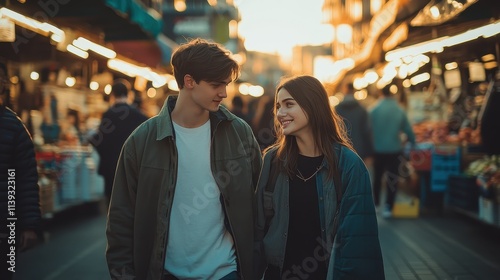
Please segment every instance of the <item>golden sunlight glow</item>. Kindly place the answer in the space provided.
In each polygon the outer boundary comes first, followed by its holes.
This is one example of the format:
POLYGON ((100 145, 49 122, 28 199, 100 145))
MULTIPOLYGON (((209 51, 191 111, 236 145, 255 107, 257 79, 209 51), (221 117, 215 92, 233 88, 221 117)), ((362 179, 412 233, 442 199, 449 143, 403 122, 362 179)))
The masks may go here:
POLYGON ((291 57, 293 45, 320 45, 326 43, 331 42, 333 38, 333 28, 330 24, 321 24, 322 12, 321 8, 324 0, 309 0, 306 5, 305 2, 300 0, 244 0, 237 4, 242 17, 239 27, 240 34, 245 40, 245 46, 248 50, 279 54, 284 57, 291 57), (281 15, 276 13, 280 10, 284 12, 281 15))
POLYGON ((149 88, 147 91, 147 96, 150 98, 154 98, 156 96, 157 92, 155 88, 149 88))
POLYGON ((99 88, 99 83, 95 81, 91 81, 89 85, 89 87, 90 89, 95 91, 96 90, 99 88))
POLYGON ((337 27, 336 34, 336 39, 340 42, 346 44, 347 44, 351 43, 352 39, 353 29, 352 31, 352 26, 351 26, 347 24, 341 24, 337 27))
POLYGON ((357 77, 359 78, 355 78, 353 82, 353 86, 355 89, 360 90, 367 87, 369 84, 368 82, 365 78, 361 77, 357 77))
POLYGON ((34 71, 33 70, 30 74, 30 78, 33 80, 38 80, 39 78, 39 73, 34 71))
POLYGON ((370 3, 370 11, 372 15, 378 12, 382 6, 382 0, 371 0, 370 3))
POLYGON ((389 91, 393 94, 396 94, 398 91, 398 87, 395 85, 391 85, 389 89, 391 90, 389 91))
POLYGON ((363 89, 363 90, 356 91, 354 94, 355 99, 358 100, 362 100, 366 99, 368 95, 367 90, 363 89))
POLYGON ((73 87, 76 83, 76 78, 74 77, 67 77, 65 80, 65 84, 69 87, 73 87))
POLYGON ((184 12, 186 9, 186 5, 185 0, 174 0, 174 7, 176 11, 180 12, 184 12))
POLYGON ((326 83, 334 79, 333 75, 332 77, 334 66, 334 61, 332 57, 330 56, 316 56, 314 59, 313 73, 314 77, 318 78, 321 82, 326 83))
POLYGON ((85 51, 91 50, 107 58, 114 58, 117 56, 116 52, 110 49, 93 42, 87 39, 82 37, 78 37, 77 39, 73 40, 73 45, 85 51))
POLYGON ((106 95, 110 95, 112 88, 113 87, 109 84, 108 84, 104 87, 104 91, 106 95))
POLYGON ((362 4, 360 0, 355 1, 351 2, 351 18, 355 21, 360 21, 362 18, 362 4))
POLYGON ((240 94, 244 95, 248 95, 249 93, 249 84, 247 83, 242 83, 241 85, 240 83, 239 90, 240 94))
POLYGON ((13 76, 10 78, 10 82, 13 84, 18 84, 19 82, 19 77, 17 76, 13 76))
POLYGON ((174 80, 170 80, 168 83, 168 88, 173 91, 179 91, 179 88, 177 83, 175 79, 174 80))
POLYGON ((71 45, 67 45, 66 50, 80 57, 85 59, 88 58, 89 55, 88 52, 85 51, 76 47, 75 46, 70 44, 71 45))
POLYGON ((430 79, 430 74, 428 73, 423 73, 411 78, 410 80, 412 85, 415 85, 426 81, 430 79))
POLYGON ((238 34, 238 24, 236 20, 231 20, 229 23, 229 37, 232 38, 237 38, 238 34))
POLYGON ((340 100, 335 96, 329 96, 329 102, 331 107, 335 107, 336 106, 340 103, 340 100))
POLYGON ((257 85, 253 85, 249 87, 248 90, 249 95, 253 96, 254 97, 259 97, 263 95, 264 93, 264 88, 261 86, 257 85))
POLYGON ((438 19, 440 15, 440 12, 438 7, 434 6, 433 5, 430 9, 430 12, 433 19, 438 19))

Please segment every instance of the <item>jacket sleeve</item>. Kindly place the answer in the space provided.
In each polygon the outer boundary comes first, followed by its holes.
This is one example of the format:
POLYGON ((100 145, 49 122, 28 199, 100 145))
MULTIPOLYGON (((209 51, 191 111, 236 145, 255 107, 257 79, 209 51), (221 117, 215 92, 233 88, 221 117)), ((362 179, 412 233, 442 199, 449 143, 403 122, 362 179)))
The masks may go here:
POLYGON ((261 171, 262 165, 262 155, 259 144, 258 143, 254 136, 253 138, 252 147, 252 177, 254 184, 255 189, 257 189, 259 179, 261 171))
POLYGON ((38 230, 41 223, 41 217, 39 199, 39 192, 37 167, 33 142, 25 126, 19 121, 19 131, 17 135, 15 150, 15 161, 14 166, 16 174, 15 176, 16 180, 16 203, 17 213, 20 228, 38 230))
POLYGON ((139 170, 135 152, 132 141, 127 141, 123 148, 118 161, 111 199, 109 209, 106 232, 107 240, 106 257, 111 279, 135 279, 133 252, 134 221, 138 175, 139 170))
POLYGON ((261 279, 267 266, 263 248, 263 239, 266 233, 265 230, 265 218, 263 202, 264 198, 264 191, 268 180, 270 175, 271 152, 269 152, 264 155, 264 161, 262 169, 260 173, 260 177, 258 182, 258 186, 256 192, 256 209, 255 213, 254 236, 254 271, 255 279, 261 279))
POLYGON ((407 135, 408 139, 409 142, 413 145, 415 145, 415 135, 413 131, 413 129, 408 119, 408 118, 404 112, 403 110, 403 130, 406 135, 407 135))
POLYGON ((249 125, 243 120, 239 119, 237 124, 235 126, 238 131, 238 135, 243 136, 242 141, 244 144, 244 148, 247 155, 250 155, 251 165, 252 179, 252 183, 255 192, 257 185, 262 165, 262 155, 260 147, 249 125))
POLYGON ((371 186, 368 172, 360 159, 356 159, 359 161, 343 172, 342 176, 342 180, 345 187, 345 192, 341 204, 339 228, 329 262, 329 273, 327 279, 355 279, 360 280, 364 279, 377 280, 385 279, 383 263, 380 245, 378 235, 378 228, 372 195, 371 186))

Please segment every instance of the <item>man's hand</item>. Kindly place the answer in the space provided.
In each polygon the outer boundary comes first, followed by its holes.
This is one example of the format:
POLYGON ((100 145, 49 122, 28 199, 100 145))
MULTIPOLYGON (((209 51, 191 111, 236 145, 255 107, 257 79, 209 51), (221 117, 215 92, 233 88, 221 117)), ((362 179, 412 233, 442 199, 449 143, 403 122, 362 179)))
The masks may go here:
POLYGON ((24 251, 32 247, 37 244, 38 240, 38 237, 35 231, 33 230, 26 230, 22 232, 21 237, 20 243, 21 243, 20 251, 24 251))

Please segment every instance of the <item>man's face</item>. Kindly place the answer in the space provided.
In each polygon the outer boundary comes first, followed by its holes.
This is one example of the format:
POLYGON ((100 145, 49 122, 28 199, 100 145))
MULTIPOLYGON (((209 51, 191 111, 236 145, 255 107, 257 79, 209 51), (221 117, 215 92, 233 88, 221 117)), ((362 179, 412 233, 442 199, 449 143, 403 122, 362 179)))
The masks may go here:
POLYGON ((202 109, 214 112, 218 110, 221 103, 223 99, 227 97, 227 86, 232 80, 230 77, 224 80, 208 82, 202 80, 198 83, 193 81, 192 97, 194 104, 198 105, 202 109))

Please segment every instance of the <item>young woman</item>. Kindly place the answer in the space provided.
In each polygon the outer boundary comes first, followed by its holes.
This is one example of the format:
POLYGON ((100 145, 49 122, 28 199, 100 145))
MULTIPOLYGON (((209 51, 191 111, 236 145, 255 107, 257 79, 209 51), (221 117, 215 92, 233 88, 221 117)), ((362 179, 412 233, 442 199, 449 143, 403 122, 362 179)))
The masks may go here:
POLYGON ((264 273, 264 279, 384 279, 384 271, 378 235, 378 228, 372 194, 369 174, 363 162, 352 149, 339 116, 331 109, 325 88, 316 78, 309 76, 299 76, 283 80, 277 88, 274 110, 277 142, 265 151, 263 168, 257 189, 257 212, 255 232, 256 246, 256 275, 259 280, 264 273))

